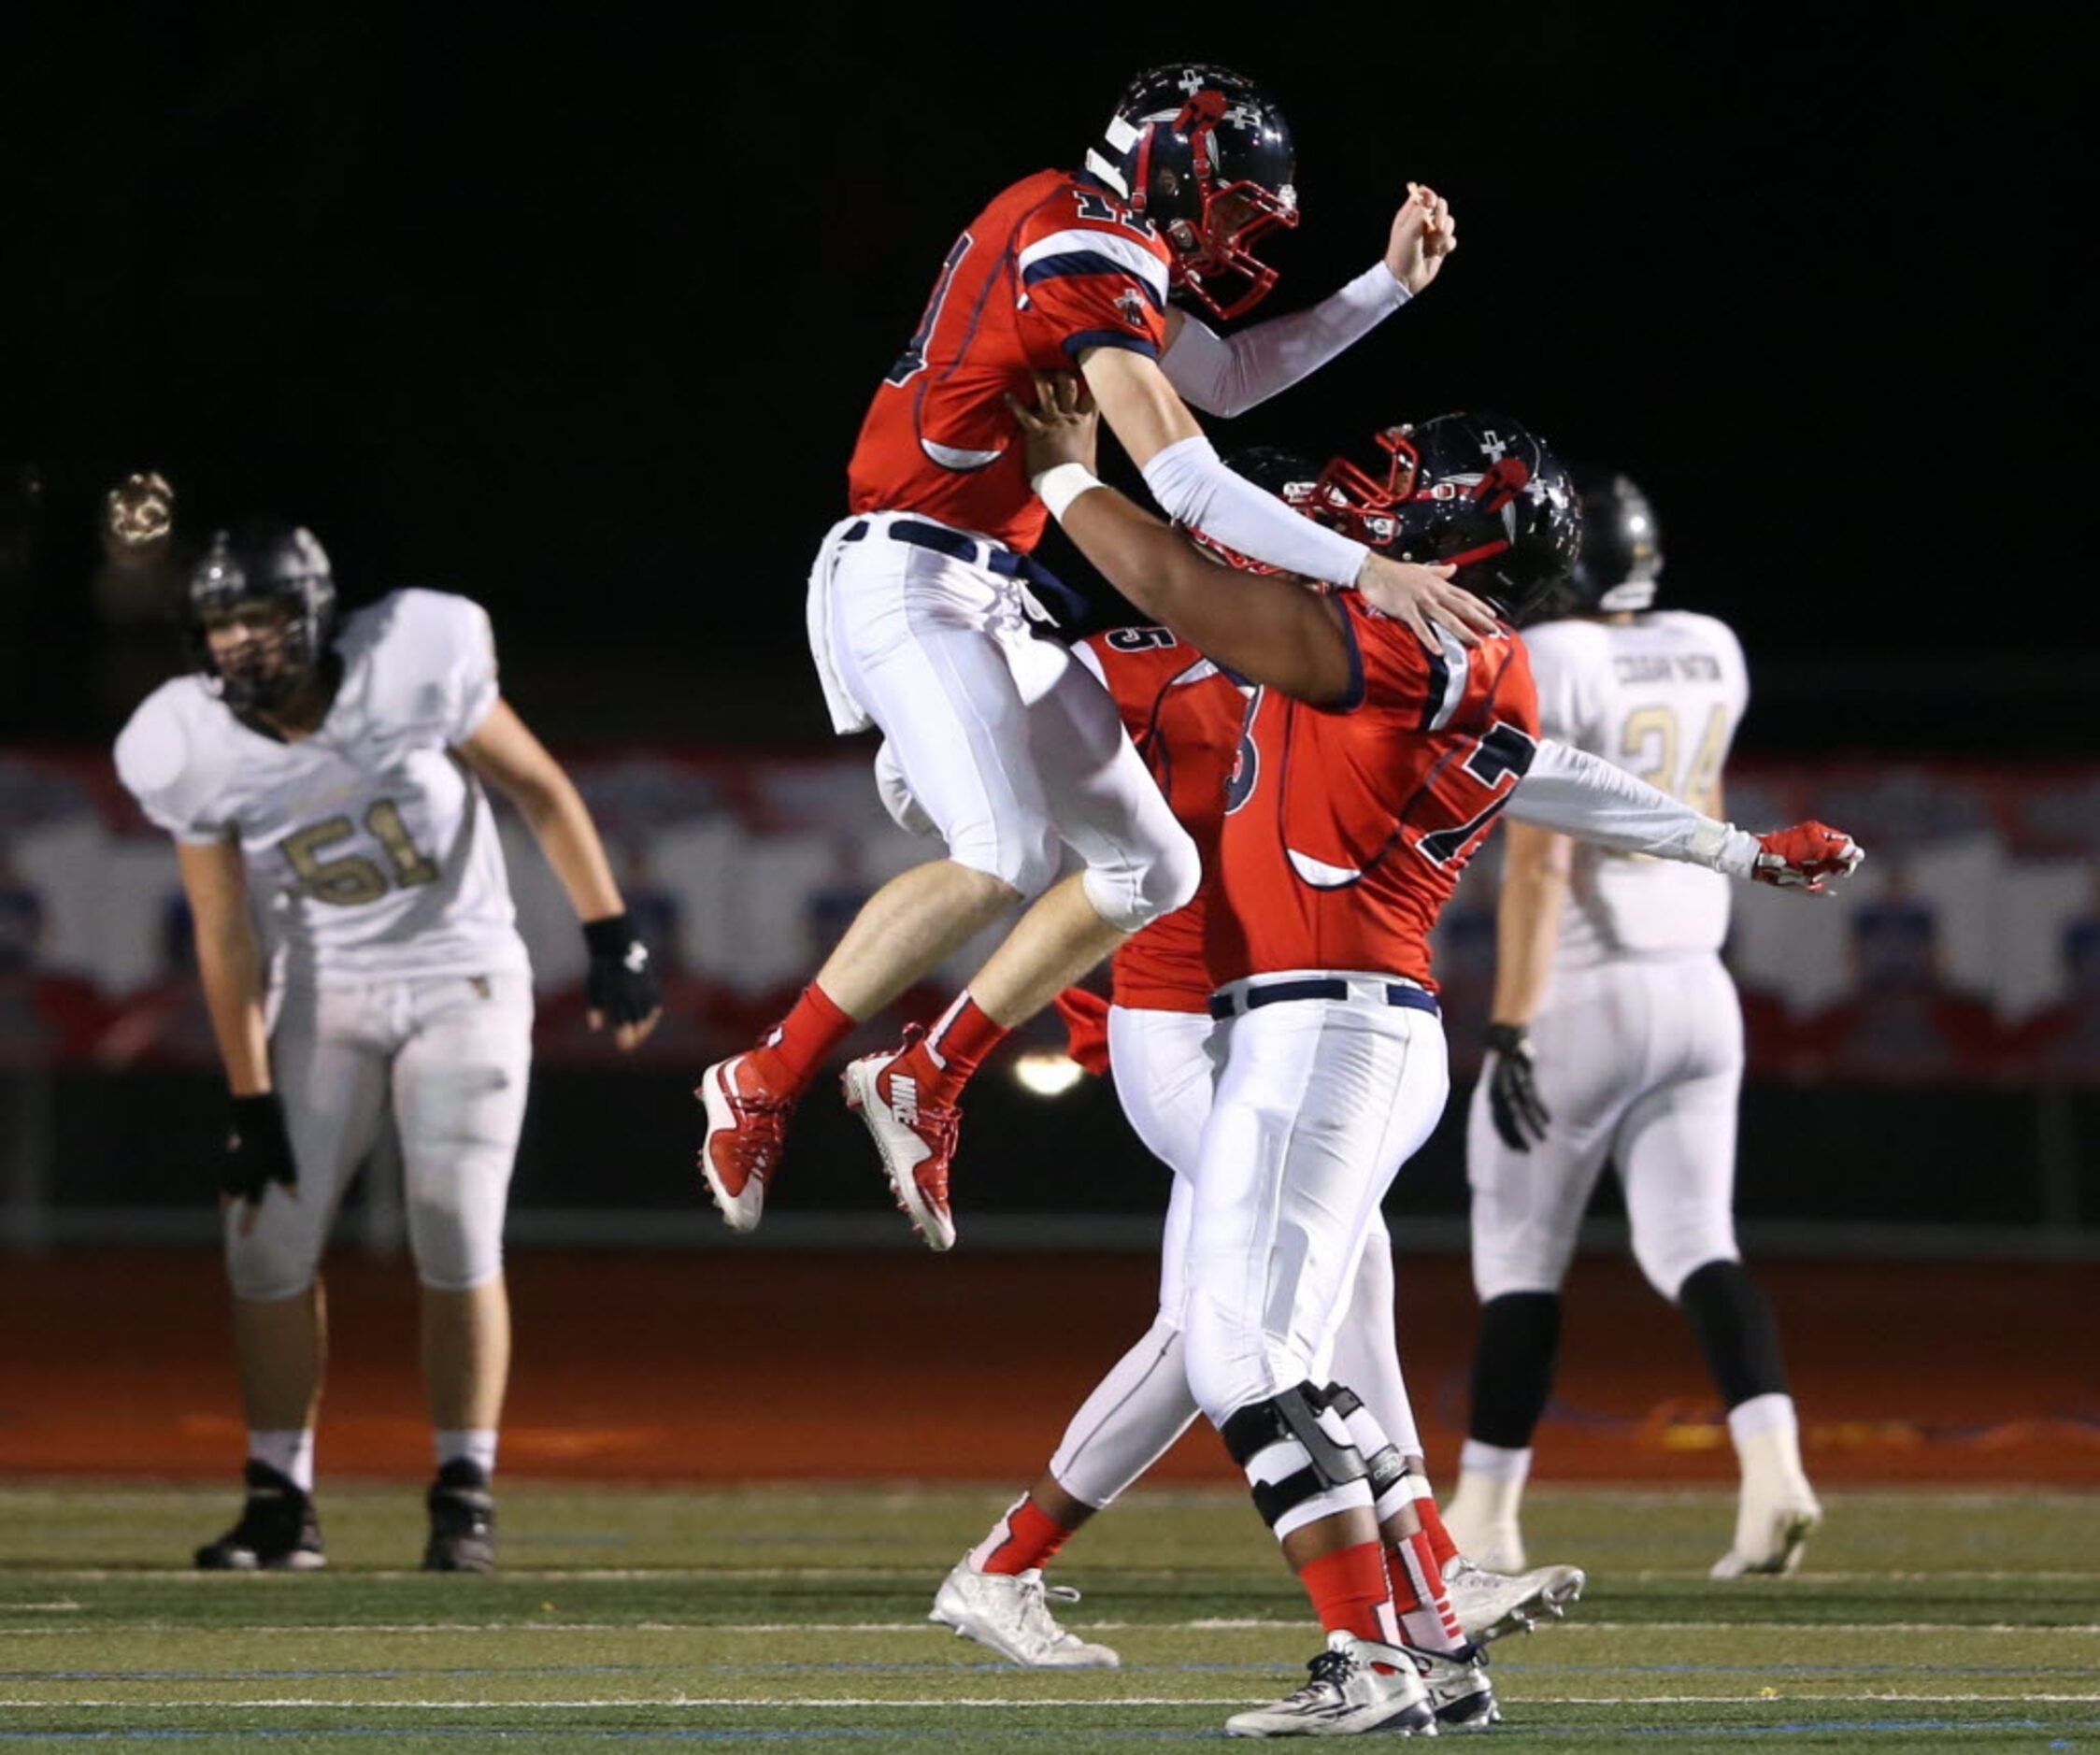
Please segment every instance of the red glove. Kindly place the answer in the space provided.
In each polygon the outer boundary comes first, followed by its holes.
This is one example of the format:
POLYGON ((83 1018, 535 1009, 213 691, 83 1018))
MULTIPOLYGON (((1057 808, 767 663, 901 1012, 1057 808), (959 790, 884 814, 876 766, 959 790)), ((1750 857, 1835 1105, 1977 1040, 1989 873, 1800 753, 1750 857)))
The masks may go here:
POLYGON ((1070 987, 1059 993, 1052 1004, 1067 1027, 1068 1038, 1066 1051, 1070 1059, 1094 1076, 1107 1076, 1109 1066, 1107 1033, 1108 1001, 1087 988, 1070 987))
POLYGON ((1826 893, 1831 886, 1852 873, 1864 858, 1863 850, 1847 835, 1812 820, 1757 836, 1761 849, 1752 873, 1752 880, 1782 888, 1798 888, 1812 893, 1826 893))

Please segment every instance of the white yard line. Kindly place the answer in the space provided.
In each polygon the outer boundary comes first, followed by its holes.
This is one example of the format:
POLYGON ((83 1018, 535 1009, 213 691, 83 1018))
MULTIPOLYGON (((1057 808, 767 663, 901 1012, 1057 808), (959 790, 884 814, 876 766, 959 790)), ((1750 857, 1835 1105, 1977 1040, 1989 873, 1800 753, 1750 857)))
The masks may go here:
MULTIPOLYGON (((58 1626, 0 1627, 0 1638, 30 1636, 117 1637, 128 1633, 247 1635, 267 1634, 279 1638, 366 1634, 418 1635, 436 1634, 663 1634, 741 1636, 886 1634, 952 1638, 951 1629, 923 1621, 743 1623, 638 1621, 554 1621, 521 1619, 471 1622, 195 1625, 160 1621, 135 1622, 120 1628, 58 1626)), ((2100 1623, 2053 1624, 1927 1622, 1730 1621, 1610 1621, 1575 1619, 1540 1627, 1542 1634, 1743 1633, 1764 1631, 1798 1634, 2100 1636, 2100 1623)), ((1065 1625, 1083 1633, 1307 1632, 1307 1619, 1201 1619, 1182 1621, 1070 1620, 1065 1625)), ((1508 1654, 1534 1648, 1506 1640, 1501 1645, 1508 1654)))
MULTIPOLYGON (((553 1701, 522 1699, 377 1700, 351 1698, 269 1697, 147 1702, 136 1699, 0 1698, 0 1709, 37 1708, 203 1711, 281 1709, 354 1711, 575 1711, 656 1708, 812 1710, 1017 1708, 1224 1707, 1249 1705, 1264 1696, 1196 1697, 1138 1696, 998 1698, 941 1696, 920 1698, 829 1697, 816 1700, 770 1697, 671 1695, 607 1697, 553 1701)), ((1884 1692, 1828 1693, 1763 1691, 1750 1695, 1525 1696, 1523 1705, 1786 1705, 1824 1706, 1855 1703, 1955 1705, 2100 1703, 2100 1693, 1918 1694, 1884 1692)))
MULTIPOLYGON (((575 1582, 664 1583, 849 1579, 920 1579, 931 1577, 926 1567, 873 1564, 854 1566, 716 1566, 630 1568, 503 1568, 498 1579, 553 1585, 575 1582)), ((1820 1587, 1888 1582, 1936 1584, 2014 1581, 2037 1584, 2100 1583, 2100 1567, 2083 1570, 1814 1571, 1770 1581, 1783 1590, 1807 1594, 1820 1587)), ((312 1575, 214 1573, 175 1568, 156 1569, 127 1566, 100 1568, 36 1568, 34 1577, 46 1583, 134 1580, 164 1585, 186 1584, 204 1589, 310 1588, 312 1575)), ((1598 1577, 1614 1585, 1706 1581, 1704 1569, 1688 1568, 1598 1571, 1598 1577)), ((376 1582, 393 1582, 429 1577, 420 1570, 343 1568, 327 1571, 321 1577, 376 1582)), ((1186 1572, 1170 1566, 1124 1566, 1112 1569, 1121 1578, 1186 1578, 1186 1572)))

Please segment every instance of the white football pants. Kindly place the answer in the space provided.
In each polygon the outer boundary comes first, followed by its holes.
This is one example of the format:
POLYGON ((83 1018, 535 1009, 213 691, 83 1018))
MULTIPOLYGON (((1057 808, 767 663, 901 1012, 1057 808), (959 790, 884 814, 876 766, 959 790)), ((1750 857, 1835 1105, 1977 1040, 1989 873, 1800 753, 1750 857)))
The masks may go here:
POLYGON ((899 514, 873 514, 843 521, 827 535, 811 578, 811 644, 838 726, 850 729, 853 706, 883 730, 910 795, 936 827, 954 861, 997 878, 1027 898, 1048 888, 1059 872, 1062 840, 1083 862, 1088 897, 1104 920, 1131 932, 1190 900, 1201 875, 1199 857, 1127 736, 1112 696, 1064 645, 1031 634, 1028 600, 1021 583, 981 565, 888 535, 899 514))
POLYGON ((1510 1150, 1493 1128, 1485 1078, 1473 1092, 1467 1136, 1474 1277, 1481 1302, 1512 1292, 1557 1291, 1565 1276, 1583 1215, 1607 1159, 1617 1164, 1636 1262, 1655 1289, 1673 1300, 1686 1277, 1707 1262, 1739 1259, 1732 1213, 1737 1104, 1743 1063, 1743 1028, 1737 993, 1718 955, 1697 954, 1556 971, 1531 1032, 1538 1095, 1551 1118, 1544 1140, 1522 1153, 1510 1150))
MULTIPOLYGON (((1094 1507, 1106 1506, 1138 1478, 1176 1440, 1200 1411, 1188 1382, 1181 1326, 1188 1292, 1188 1245, 1194 1210, 1197 1153, 1212 1102, 1215 1067, 1207 1046, 1218 1026, 1202 1015, 1111 1007, 1108 1021, 1111 1071, 1124 1112, 1144 1145, 1175 1173, 1163 1235, 1160 1311, 1148 1332, 1110 1370, 1071 1420, 1050 1462, 1051 1475, 1072 1496, 1094 1507)), ((1307 1376, 1322 1384, 1330 1374, 1354 1390, 1402 1453, 1420 1453, 1420 1439, 1399 1362, 1394 1325, 1392 1249, 1382 1217, 1374 1210, 1365 1230, 1353 1289, 1327 1358, 1316 1359, 1307 1376)))
POLYGON ((501 1273, 504 1217, 529 1080, 533 1000, 530 976, 508 971, 481 977, 452 976, 290 986, 275 998, 270 1047, 272 1076, 284 1106, 298 1177, 294 1191, 270 1184, 248 1235, 239 1234, 236 1207, 225 1223, 226 1266, 235 1294, 252 1301, 290 1298, 310 1285, 334 1219, 354 1172, 375 1146, 391 1109, 401 1146, 409 1243, 421 1283, 437 1291, 466 1291, 501 1273))

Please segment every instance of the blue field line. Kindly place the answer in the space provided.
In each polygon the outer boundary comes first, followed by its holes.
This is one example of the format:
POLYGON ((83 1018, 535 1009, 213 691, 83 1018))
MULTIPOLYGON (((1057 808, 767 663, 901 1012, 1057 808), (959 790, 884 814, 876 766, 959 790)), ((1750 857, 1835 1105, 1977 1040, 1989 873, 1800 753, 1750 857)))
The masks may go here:
MULTIPOLYGON (((1633 1664, 1593 1663, 1539 1664, 1508 1662, 1490 1663, 1495 1677, 1612 1676, 1803 1677, 1809 1676, 1838 1677, 1917 1674, 1920 1664, 1864 1663, 1711 1664, 1707 1663, 1633 1664)), ((2093 1673, 2090 1665, 2065 1664, 1963 1665, 1934 1663, 1927 1667, 1933 1675, 1988 1677, 2015 1676, 2089 1677, 2093 1673)))
MULTIPOLYGON (((393 1666, 384 1668, 293 1669, 221 1671, 189 1670, 17 1671, 0 1672, 0 1681, 35 1682, 77 1681, 136 1682, 179 1680, 198 1682, 332 1679, 399 1679, 421 1677, 487 1677, 515 1676, 520 1669, 492 1666, 435 1668, 393 1666)), ((529 1667, 532 1675, 609 1676, 645 1673, 650 1665, 576 1665, 550 1666, 536 1664, 529 1667)))
MULTIPOLYGON (((982 1734, 972 1731, 901 1731, 895 1727, 660 1729, 530 1728, 451 1726, 414 1727, 414 1734, 426 1737, 461 1736, 526 1740, 560 1737, 568 1740, 690 1742, 851 1740, 893 1740, 902 1734, 916 1739, 960 1741, 982 1734)), ((71 1742, 134 1740, 264 1739, 333 1737, 348 1739, 399 1738, 405 1729, 396 1727, 248 1728, 215 1730, 121 1730, 24 1732, 0 1730, 0 1745, 20 1741, 71 1742)), ((1216 1740, 1221 1733, 1206 1726, 1198 1729, 1156 1729, 1087 1730, 1090 1738, 1118 1741, 1216 1740)), ((1068 1738, 1070 1730, 1037 1728, 1007 1731, 1005 1734, 1035 1740, 1068 1738)))
MULTIPOLYGON (((958 1742, 981 1735, 981 1730, 901 1730, 897 1727, 623 1729, 447 1726, 415 1727, 415 1734, 430 1737, 472 1736, 524 1741, 550 1739, 676 1743, 745 1741, 888 1740, 906 1734, 916 1740, 958 1742)), ((1508 1729, 1536 1735, 1585 1735, 1607 1730, 1613 1734, 1668 1739, 1723 1735, 1752 1737, 1829 1734, 1905 1734, 1964 1732, 2086 1732, 2100 1728, 2100 1719, 2069 1722, 2029 1719, 1979 1720, 1895 1719, 1808 1721, 1760 1726, 1625 1726, 1520 1724, 1508 1729)), ((347 1739, 398 1738, 404 1727, 395 1725, 174 1730, 0 1731, 0 1745, 16 1742, 176 1741, 334 1737, 347 1739)), ((1110 1741, 1215 1740, 1221 1733, 1211 1728, 1090 1729, 1089 1738, 1110 1741)), ((1003 1733, 1017 1739, 1051 1741, 1070 1737, 1070 1727, 1012 1727, 1003 1733)), ((2051 1750, 2074 1748, 2067 1739, 2050 1743, 2051 1750)))
MULTIPOLYGON (((1633 1736, 1740 1736, 1844 1734, 1895 1734, 2007 1731, 2021 1732, 2082 1731, 2100 1728, 2100 1719, 2071 1723, 2027 1719, 1985 1721, 1927 1720, 1843 1720, 1795 1722, 1764 1726, 1647 1727, 1639 1726, 1612 1727, 1613 1734, 1633 1736)), ((1580 1731, 1594 1732, 1600 1727, 1550 1727, 1556 1734, 1580 1731)), ((1549 1728, 1525 1725, 1525 1731, 1549 1728)))

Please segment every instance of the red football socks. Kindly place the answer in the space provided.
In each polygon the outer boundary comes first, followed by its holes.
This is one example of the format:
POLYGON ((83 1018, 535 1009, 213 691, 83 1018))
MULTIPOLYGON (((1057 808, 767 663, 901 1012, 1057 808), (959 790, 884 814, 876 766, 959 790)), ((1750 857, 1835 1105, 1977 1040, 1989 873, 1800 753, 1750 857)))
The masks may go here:
POLYGON ((1441 1518, 1433 1496, 1420 1476, 1414 1477, 1422 1487, 1414 1499, 1414 1508, 1421 1522, 1422 1534, 1427 1537, 1439 1578, 1443 1577, 1445 1569, 1459 1552, 1441 1518))
POLYGON ((1029 1495, 1016 1502, 968 1558, 972 1569, 984 1573, 1012 1575, 1041 1567, 1053 1557, 1072 1533, 1046 1515, 1029 1495))
POLYGON ((918 1078, 921 1103, 931 1106, 954 1107, 965 1084, 990 1051, 1009 1033, 986 1015, 965 991, 924 1036, 896 1065, 911 1063, 907 1070, 918 1078))
POLYGON ((812 1082, 828 1059, 858 1025, 812 981, 803 992, 787 1015, 750 1054, 765 1085, 784 1096, 799 1096, 812 1082))
POLYGON ((1438 1653, 1457 1653, 1466 1645, 1464 1633, 1452 1610, 1426 1532, 1416 1532, 1389 1548, 1393 1605, 1407 1643, 1419 1648, 1438 1653))
POLYGON ((1325 1632, 1346 1632, 1362 1638, 1387 1645, 1398 1644, 1391 1581, 1388 1577, 1384 1548, 1376 1541, 1347 1548, 1307 1562, 1297 1573, 1325 1632))

